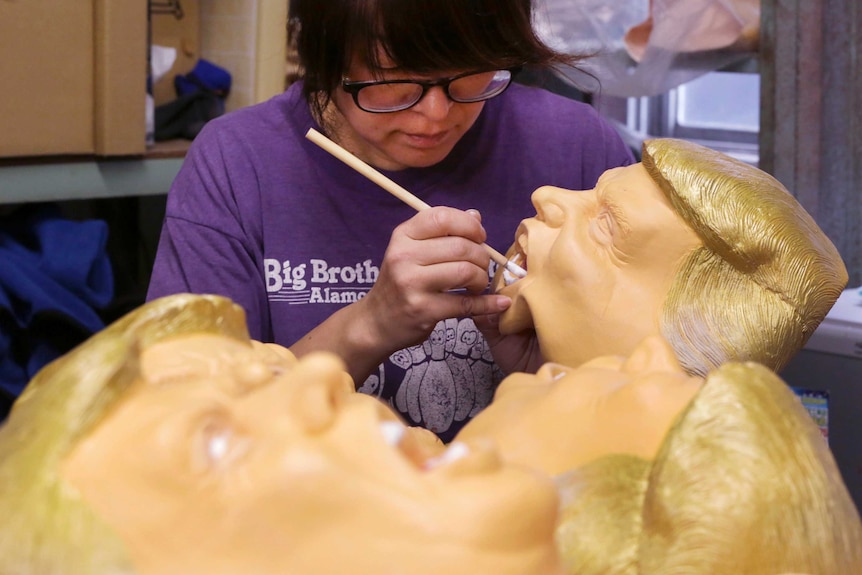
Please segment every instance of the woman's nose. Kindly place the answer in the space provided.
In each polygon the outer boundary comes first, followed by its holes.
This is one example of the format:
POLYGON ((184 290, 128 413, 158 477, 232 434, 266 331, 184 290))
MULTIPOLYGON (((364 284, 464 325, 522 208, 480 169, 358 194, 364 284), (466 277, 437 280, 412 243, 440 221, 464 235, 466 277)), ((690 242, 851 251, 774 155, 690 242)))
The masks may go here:
POLYGON ((438 120, 445 119, 453 103, 446 94, 442 87, 436 86, 428 89, 421 100, 412 108, 429 118, 438 120))

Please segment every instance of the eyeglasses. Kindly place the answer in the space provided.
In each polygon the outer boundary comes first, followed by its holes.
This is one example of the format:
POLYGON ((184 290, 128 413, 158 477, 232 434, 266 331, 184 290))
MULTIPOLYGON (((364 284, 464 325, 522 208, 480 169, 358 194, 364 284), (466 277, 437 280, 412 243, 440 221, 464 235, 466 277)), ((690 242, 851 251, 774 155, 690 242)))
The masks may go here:
POLYGON ((383 113, 400 111, 410 108, 420 102, 430 88, 440 86, 450 100, 460 103, 474 103, 490 99, 504 92, 510 84, 513 76, 513 69, 479 72, 469 72, 450 77, 427 81, 410 79, 374 81, 342 81, 342 89, 351 95, 356 104, 361 110, 372 113, 383 113))

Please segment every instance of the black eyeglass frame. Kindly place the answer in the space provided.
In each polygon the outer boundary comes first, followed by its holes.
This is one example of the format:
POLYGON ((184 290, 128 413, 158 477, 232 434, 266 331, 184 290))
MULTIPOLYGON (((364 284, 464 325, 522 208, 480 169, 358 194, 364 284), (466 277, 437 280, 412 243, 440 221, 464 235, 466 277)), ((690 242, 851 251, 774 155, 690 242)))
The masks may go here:
POLYGON ((512 83, 515 76, 521 67, 513 68, 465 72, 454 76, 432 80, 403 79, 391 80, 350 81, 344 78, 341 83, 342 89, 350 95, 358 108, 368 113, 391 113, 406 110, 418 104, 425 96, 428 90, 434 87, 441 87, 446 95, 451 101, 459 103, 475 103, 491 99, 505 92, 512 83), (422 91, 417 99, 411 104, 389 110, 368 110, 359 103, 359 91, 370 86, 389 84, 413 84, 421 87, 422 91), (451 83, 464 77, 480 74, 489 72, 510 72, 507 84, 497 92, 477 98, 461 99, 453 97, 448 90, 451 83))

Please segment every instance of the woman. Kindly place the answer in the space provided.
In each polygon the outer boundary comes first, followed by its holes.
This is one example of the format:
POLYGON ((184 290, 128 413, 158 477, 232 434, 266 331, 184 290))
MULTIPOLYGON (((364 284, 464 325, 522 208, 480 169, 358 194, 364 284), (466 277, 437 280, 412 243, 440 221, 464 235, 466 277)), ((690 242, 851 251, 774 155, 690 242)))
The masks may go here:
POLYGON ((148 298, 179 292, 216 293, 228 296, 246 309, 252 338, 288 346, 298 356, 322 350, 338 353, 359 388, 391 402, 409 422, 424 426, 448 441, 468 419, 486 405, 502 376, 470 316, 500 312, 510 304, 508 297, 483 294, 493 269, 481 242, 504 249, 521 218, 530 211, 529 193, 545 183, 575 189, 590 188, 605 169, 633 162, 632 155, 612 127, 587 105, 511 82, 521 66, 549 68, 577 61, 544 45, 532 31, 532 0, 300 0, 290 3, 298 25, 296 38, 301 80, 270 101, 211 121, 196 139, 171 190, 148 298), (418 214, 304 138, 309 128, 317 129, 436 208, 418 214))

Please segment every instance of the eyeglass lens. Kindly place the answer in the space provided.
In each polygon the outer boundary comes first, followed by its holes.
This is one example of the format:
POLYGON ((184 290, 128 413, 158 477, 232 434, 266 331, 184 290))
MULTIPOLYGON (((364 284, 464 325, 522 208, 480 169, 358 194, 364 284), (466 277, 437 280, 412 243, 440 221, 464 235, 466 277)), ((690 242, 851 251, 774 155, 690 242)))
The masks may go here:
MULTIPOLYGON (((409 82, 392 82, 375 84, 363 87, 357 94, 358 102, 361 108, 370 111, 388 111, 405 109, 417 103, 425 92, 425 88, 421 84, 409 82)), ((504 90, 510 82, 511 74, 509 70, 500 70, 466 75, 451 81, 447 89, 448 96, 454 101, 463 103, 476 102, 491 98, 504 90)))

